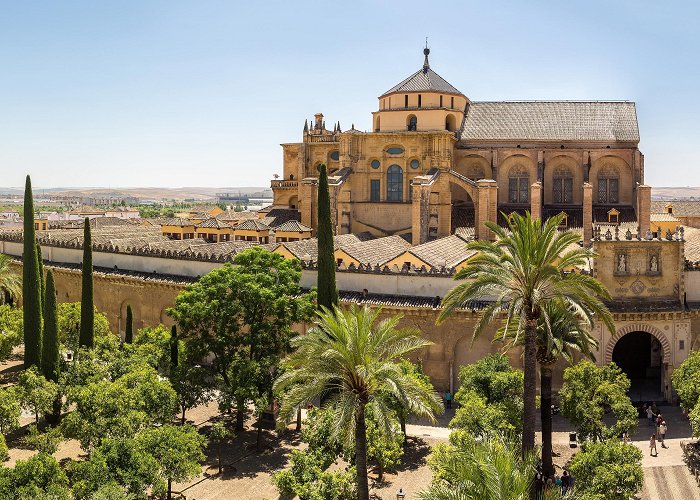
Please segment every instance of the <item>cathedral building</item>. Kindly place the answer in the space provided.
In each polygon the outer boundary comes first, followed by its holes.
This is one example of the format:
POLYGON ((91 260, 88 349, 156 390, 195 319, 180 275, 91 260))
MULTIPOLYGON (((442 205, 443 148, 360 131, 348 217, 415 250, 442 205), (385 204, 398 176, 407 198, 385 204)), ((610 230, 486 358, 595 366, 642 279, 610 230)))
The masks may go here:
POLYGON ((361 132, 353 127, 342 132, 339 121, 330 130, 319 112, 311 124, 305 123, 301 142, 283 144, 283 178, 272 181, 275 206, 299 209, 302 224, 315 228, 315 188, 321 163, 329 168, 333 216, 338 234, 368 231, 376 236, 405 235, 414 245, 453 234, 459 227, 473 227, 477 238, 489 238, 484 221, 497 221, 506 213, 530 211, 537 216, 547 217, 564 212, 567 226, 581 228, 585 242, 591 241, 593 223, 637 222, 643 233, 649 228, 650 190, 644 183, 644 158, 638 147, 639 137, 635 104, 627 101, 473 101, 431 68, 428 47, 424 50, 423 67, 378 97, 378 109, 372 113, 372 132, 361 132))

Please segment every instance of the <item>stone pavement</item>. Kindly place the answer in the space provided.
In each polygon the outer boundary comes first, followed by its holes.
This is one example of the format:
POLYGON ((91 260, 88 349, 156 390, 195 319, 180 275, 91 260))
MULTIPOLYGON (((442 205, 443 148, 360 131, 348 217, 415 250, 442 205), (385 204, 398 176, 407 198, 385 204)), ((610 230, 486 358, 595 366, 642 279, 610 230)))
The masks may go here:
POLYGON ((641 449, 643 454, 642 464, 645 478, 643 490, 638 496, 641 500, 655 500, 660 499, 667 500, 685 500, 700 499, 700 489, 683 461, 683 453, 680 445, 681 441, 689 441, 692 433, 688 420, 677 406, 660 406, 659 408, 668 427, 668 431, 665 442, 666 448, 657 443, 658 456, 652 457, 649 452, 649 439, 655 428, 648 426, 647 419, 640 419, 637 431, 631 438, 633 443, 641 449))

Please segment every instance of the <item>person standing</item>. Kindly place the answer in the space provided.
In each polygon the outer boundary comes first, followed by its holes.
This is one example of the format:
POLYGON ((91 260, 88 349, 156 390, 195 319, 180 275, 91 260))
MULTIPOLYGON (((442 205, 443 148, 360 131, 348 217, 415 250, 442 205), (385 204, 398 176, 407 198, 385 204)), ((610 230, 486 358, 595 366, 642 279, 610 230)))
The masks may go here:
POLYGON ((661 413, 659 412, 655 421, 656 427, 656 434, 657 440, 659 439, 660 435, 660 430, 661 424, 663 421, 663 417, 661 413))
POLYGON ((654 414, 651 407, 647 407, 646 412, 648 420, 648 426, 653 426, 653 423, 655 415, 654 414))
POLYGON ((667 426, 665 421, 662 421, 660 426, 659 429, 659 439, 661 443, 662 448, 668 448, 665 444, 665 437, 667 430, 667 426))
POLYGON ((447 390, 446 390, 444 395, 445 403, 446 408, 451 409, 452 407, 452 395, 449 389, 447 390))
POLYGON ((650 450, 650 456, 654 456, 654 457, 658 456, 658 454, 656 444, 656 434, 652 434, 650 438, 650 444, 649 442, 650 450))

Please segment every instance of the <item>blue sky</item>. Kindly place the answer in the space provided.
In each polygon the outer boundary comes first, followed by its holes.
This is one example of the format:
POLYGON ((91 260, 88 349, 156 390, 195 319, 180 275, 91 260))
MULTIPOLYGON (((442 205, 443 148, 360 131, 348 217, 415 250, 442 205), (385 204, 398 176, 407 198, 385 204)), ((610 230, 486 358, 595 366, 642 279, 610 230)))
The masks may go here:
POLYGON ((430 37, 431 67, 473 100, 558 99, 626 99, 636 101, 648 184, 659 186, 700 185, 696 145, 699 137, 700 37, 696 24, 700 9, 694 2, 602 1, 528 1, 396 2, 382 1, 323 2, 141 1, 50 1, 10 2, 0 2, 0 186, 20 186, 29 172, 36 187, 73 186, 265 186, 282 168, 280 143, 300 141, 304 119, 321 110, 329 125, 339 120, 345 130, 353 123, 360 129, 369 129, 379 95, 420 67, 425 36, 430 37))

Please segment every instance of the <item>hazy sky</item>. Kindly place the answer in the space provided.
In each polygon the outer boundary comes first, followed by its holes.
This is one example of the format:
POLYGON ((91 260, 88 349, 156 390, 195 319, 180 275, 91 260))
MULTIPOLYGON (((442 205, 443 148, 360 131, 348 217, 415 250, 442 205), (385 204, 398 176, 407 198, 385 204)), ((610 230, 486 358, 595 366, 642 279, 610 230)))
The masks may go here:
POLYGON ((473 100, 560 99, 626 99, 636 101, 648 184, 659 186, 700 184, 697 149, 700 136, 698 91, 700 87, 700 32, 697 27, 700 10, 696 2, 653 1, 493 1, 421 2, 357 1, 344 2, 250 1, 16 1, 0 1, 0 186, 22 186, 25 174, 30 173, 35 187, 76 186, 265 186, 282 168, 281 143, 301 140, 304 119, 321 110, 328 122, 369 130, 379 95, 422 66, 424 37, 429 36, 431 67, 473 100))

